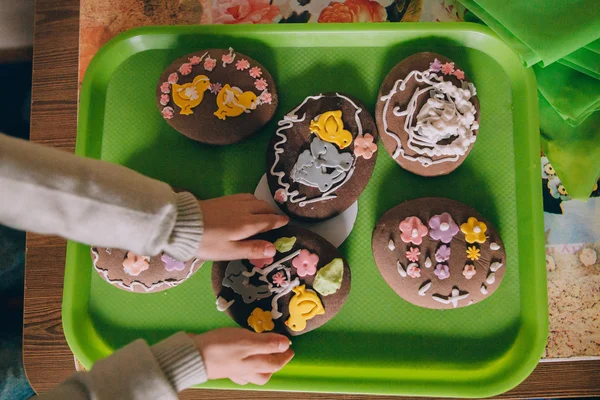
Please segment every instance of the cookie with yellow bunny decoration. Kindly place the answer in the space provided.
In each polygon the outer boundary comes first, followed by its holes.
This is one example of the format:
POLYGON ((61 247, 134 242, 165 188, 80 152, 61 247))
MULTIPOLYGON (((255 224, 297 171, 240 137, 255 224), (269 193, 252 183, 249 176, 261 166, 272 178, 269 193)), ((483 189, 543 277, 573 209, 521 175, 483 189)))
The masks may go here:
POLYGON ((358 99, 344 93, 326 93, 308 97, 283 117, 269 145, 267 153, 267 178, 270 190, 275 200, 283 211, 294 218, 317 222, 332 218, 342 213, 355 202, 366 186, 374 169, 377 156, 378 135, 374 119, 366 108, 358 99))
POLYGON ((274 115, 278 102, 275 83, 266 68, 251 58, 230 48, 201 50, 178 58, 160 76, 156 90, 156 102, 161 115, 170 126, 191 139, 208 144, 223 145, 235 143, 251 135, 262 128, 274 115))
POLYGON ((337 248, 315 233, 301 228, 289 226, 258 235, 254 238, 272 241, 277 249, 276 256, 268 259, 242 260, 214 262, 212 272, 212 286, 217 299, 217 309, 226 313, 240 325, 260 333, 271 331, 294 336, 306 333, 323 325, 339 312, 346 300, 350 289, 351 279, 349 266, 337 248))

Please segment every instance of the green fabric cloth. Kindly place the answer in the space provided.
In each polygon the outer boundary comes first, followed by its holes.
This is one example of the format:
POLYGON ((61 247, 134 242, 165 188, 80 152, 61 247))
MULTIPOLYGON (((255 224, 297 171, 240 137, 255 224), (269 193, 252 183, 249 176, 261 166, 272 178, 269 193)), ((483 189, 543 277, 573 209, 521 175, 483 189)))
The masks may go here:
POLYGON ((550 161, 565 188, 571 197, 576 199, 585 200, 589 197, 600 175, 600 111, 595 112, 579 125, 574 127, 567 124, 541 94, 539 107, 540 115, 540 127, 542 142, 542 149, 550 161))
POLYGON ((566 56, 558 61, 560 63, 571 68, 588 75, 593 78, 600 79, 600 40, 598 40, 566 56))
POLYGON ((591 77, 587 75, 558 63, 543 68, 536 65, 533 67, 537 78, 538 88, 541 93, 550 104, 570 126, 577 126, 594 112, 600 109, 600 80, 591 77))
POLYGON ((500 36, 504 40, 520 55, 525 65, 529 67, 540 62, 544 65, 549 65, 591 43, 600 39, 600 0, 526 0, 518 1, 480 0, 459 0, 464 6, 478 17, 500 36))

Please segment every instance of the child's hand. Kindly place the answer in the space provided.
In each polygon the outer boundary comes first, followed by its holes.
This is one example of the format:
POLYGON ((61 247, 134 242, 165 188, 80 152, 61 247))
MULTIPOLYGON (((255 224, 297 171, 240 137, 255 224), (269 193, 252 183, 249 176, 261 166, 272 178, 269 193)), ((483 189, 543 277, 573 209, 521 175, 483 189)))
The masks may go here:
POLYGON ((245 240, 253 235, 282 227, 289 222, 289 217, 277 215, 275 210, 265 202, 250 194, 238 194, 198 202, 203 213, 204 230, 197 258, 214 261, 244 259, 256 259, 273 257, 276 252, 275 246, 271 243, 261 240, 245 240))
POLYGON ((222 328, 195 336, 194 340, 203 358, 207 374, 209 379, 217 379, 228 378, 235 383, 242 385, 249 383, 263 385, 268 382, 272 374, 284 367, 293 357, 294 353, 290 346, 290 340, 282 335, 271 333, 258 334, 241 328, 222 328))

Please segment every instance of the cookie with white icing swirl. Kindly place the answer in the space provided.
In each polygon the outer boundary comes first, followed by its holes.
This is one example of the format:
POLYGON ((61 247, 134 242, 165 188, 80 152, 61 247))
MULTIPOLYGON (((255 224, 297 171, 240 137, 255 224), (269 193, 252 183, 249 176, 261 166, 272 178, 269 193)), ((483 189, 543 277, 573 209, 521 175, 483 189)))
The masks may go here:
POLYGON ((425 52, 412 55, 399 63, 389 72, 380 88, 376 105, 376 117, 378 129, 386 150, 400 166, 416 174, 424 176, 436 176, 448 174, 460 166, 471 150, 479 132, 480 107, 475 86, 460 67, 449 59, 439 54, 425 52))

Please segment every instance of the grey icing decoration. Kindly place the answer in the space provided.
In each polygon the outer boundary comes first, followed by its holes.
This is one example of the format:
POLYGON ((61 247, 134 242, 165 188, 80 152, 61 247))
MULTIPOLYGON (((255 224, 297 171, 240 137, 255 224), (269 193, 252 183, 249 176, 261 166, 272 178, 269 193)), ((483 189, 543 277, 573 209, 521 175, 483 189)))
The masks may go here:
POLYGON ((326 142, 315 136, 310 145, 310 150, 307 149, 300 154, 297 161, 292 170, 290 175, 293 181, 309 186, 318 188, 321 192, 325 192, 329 190, 336 184, 344 180, 353 163, 354 159, 352 153, 346 152, 339 153, 337 147, 331 143, 326 142))
POLYGON ((249 304, 259 299, 265 298, 271 295, 268 285, 264 285, 256 286, 250 283, 249 277, 243 274, 247 270, 240 260, 236 260, 229 263, 225 271, 225 276, 222 282, 222 286, 229 287, 243 298, 244 303, 249 304))

